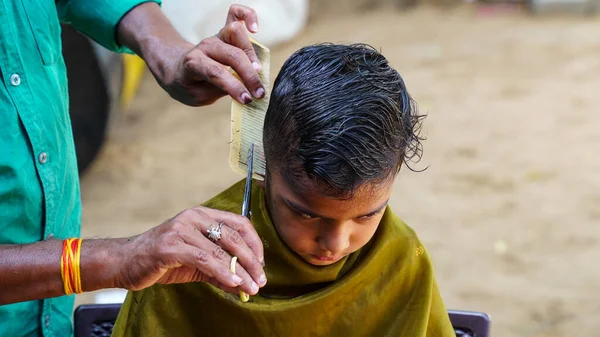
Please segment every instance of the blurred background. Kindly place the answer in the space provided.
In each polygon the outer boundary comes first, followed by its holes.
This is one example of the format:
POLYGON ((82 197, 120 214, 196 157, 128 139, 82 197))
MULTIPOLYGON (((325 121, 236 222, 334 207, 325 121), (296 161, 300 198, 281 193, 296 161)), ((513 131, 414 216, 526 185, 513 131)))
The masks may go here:
MULTIPOLYGON (((529 2, 457 2, 453 0, 276 0, 238 1, 257 8, 261 26, 257 39, 271 47, 271 74, 273 80, 285 59, 301 46, 317 42, 368 43, 380 49, 404 78, 411 94, 428 115, 424 125, 424 158, 415 168, 428 168, 423 172, 401 171, 390 203, 394 210, 417 231, 433 259, 441 291, 448 308, 487 312, 492 318, 492 336, 517 337, 598 336, 600 322, 595 318, 600 309, 600 89, 600 24, 598 0, 533 0, 529 2)), ((181 105, 163 92, 138 59, 109 54, 65 27, 65 56, 70 70, 73 121, 82 173, 83 237, 116 237, 137 234, 155 226, 185 208, 199 204, 240 179, 228 166, 231 99, 224 98, 210 107, 196 108, 181 105), (88 70, 79 75, 71 69, 88 70)), ((194 43, 217 32, 223 24, 230 1, 209 1, 165 0, 163 7, 182 33, 194 43)), ((79 295, 78 304, 114 300, 123 294, 107 292, 79 295)))

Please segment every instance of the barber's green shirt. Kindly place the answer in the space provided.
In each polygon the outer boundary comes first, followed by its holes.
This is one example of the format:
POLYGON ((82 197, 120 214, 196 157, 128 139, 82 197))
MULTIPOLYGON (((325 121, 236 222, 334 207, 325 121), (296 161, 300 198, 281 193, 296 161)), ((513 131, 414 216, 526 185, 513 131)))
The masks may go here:
MULTIPOLYGON (((138 4, 149 0, 32 0, 0 0, 0 244, 28 244, 51 237, 62 238, 79 236, 81 208, 77 166, 71 127, 68 111, 68 91, 65 65, 62 58, 59 20, 72 23, 75 27, 109 49, 120 50, 115 41, 117 24, 126 12, 138 4)), ((72 335, 72 313, 74 296, 64 297, 0 306, 0 336, 14 337, 23 336, 46 336, 67 337, 72 335)))

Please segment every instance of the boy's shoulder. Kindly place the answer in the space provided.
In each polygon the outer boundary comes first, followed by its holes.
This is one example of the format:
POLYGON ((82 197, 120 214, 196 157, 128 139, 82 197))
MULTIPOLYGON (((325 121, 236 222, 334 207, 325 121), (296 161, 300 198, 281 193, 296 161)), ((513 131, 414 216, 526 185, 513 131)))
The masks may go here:
POLYGON ((204 206, 209 208, 214 209, 236 213, 241 213, 241 207, 243 199, 245 184, 245 179, 242 179, 202 204, 204 206))
POLYGON ((391 207, 388 206, 380 223, 380 228, 378 229, 379 239, 395 245, 400 245, 406 249, 402 255, 406 255, 405 258, 419 258, 416 260, 421 260, 421 257, 428 259, 428 256, 425 248, 414 229, 406 223, 392 211, 391 207))
POLYGON ((389 205, 385 210, 384 215, 381 221, 380 225, 384 225, 385 228, 390 232, 389 234, 400 236, 406 238, 418 238, 413 228, 406 223, 392 210, 389 205))

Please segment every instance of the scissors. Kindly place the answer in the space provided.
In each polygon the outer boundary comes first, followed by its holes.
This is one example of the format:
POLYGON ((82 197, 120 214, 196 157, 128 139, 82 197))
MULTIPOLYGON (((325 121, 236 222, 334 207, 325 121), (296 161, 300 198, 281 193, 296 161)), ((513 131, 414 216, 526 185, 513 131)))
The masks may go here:
POLYGON ((242 215, 250 219, 251 217, 251 193, 252 187, 253 167, 254 147, 254 143, 251 143, 247 163, 247 174, 244 193, 244 197, 242 205, 242 215))
MULTIPOLYGON (((250 146, 247 163, 247 176, 245 185, 244 196, 242 206, 242 215, 250 219, 251 215, 251 192, 252 186, 253 166, 254 146, 254 142, 250 146)), ((249 301, 249 296, 241 290, 239 290, 239 296, 241 301, 245 302, 249 301)), ((233 257, 231 261, 230 269, 232 273, 235 273, 235 264, 237 260, 237 257, 233 257)))

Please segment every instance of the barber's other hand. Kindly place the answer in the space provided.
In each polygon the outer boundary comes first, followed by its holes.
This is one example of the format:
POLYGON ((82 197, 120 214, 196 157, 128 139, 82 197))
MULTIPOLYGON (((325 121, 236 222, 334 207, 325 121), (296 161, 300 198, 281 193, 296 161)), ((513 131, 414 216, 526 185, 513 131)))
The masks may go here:
POLYGON ((248 37, 248 31, 255 33, 258 29, 258 21, 256 12, 251 8, 241 5, 232 5, 229 10, 226 24, 217 35, 203 40, 197 45, 186 43, 175 48, 171 47, 169 51, 161 51, 161 61, 158 67, 150 67, 159 84, 175 99, 185 104, 193 106, 201 106, 210 104, 225 95, 229 95, 242 104, 250 103, 253 97, 261 99, 266 94, 258 75, 261 66, 248 37), (241 81, 230 72, 228 67, 232 68, 240 77, 241 81))
POLYGON ((117 273, 115 282, 118 287, 133 290, 143 289, 157 283, 164 284, 198 282, 207 282, 234 294, 238 293, 238 287, 250 295, 256 294, 259 288, 267 284, 263 269, 264 259, 262 242, 248 219, 240 215, 202 207, 197 207, 184 211, 160 225, 140 235, 130 238, 123 248, 121 256, 118 260, 117 273), (207 238, 207 229, 217 226, 219 222, 223 223, 221 231, 221 239, 214 243, 207 238), (232 255, 239 257, 235 275, 229 271, 232 255))

